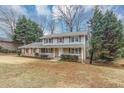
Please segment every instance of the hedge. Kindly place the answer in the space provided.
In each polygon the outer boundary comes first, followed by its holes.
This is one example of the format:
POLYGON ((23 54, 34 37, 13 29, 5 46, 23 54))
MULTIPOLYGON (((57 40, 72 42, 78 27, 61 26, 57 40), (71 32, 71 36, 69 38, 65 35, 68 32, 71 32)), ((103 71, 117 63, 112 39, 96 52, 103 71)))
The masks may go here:
POLYGON ((40 58, 44 59, 48 59, 48 55, 46 54, 42 54, 41 53, 40 58))
POLYGON ((6 49, 0 46, 0 53, 16 53, 16 50, 12 50, 6 49))
POLYGON ((39 53, 35 53, 35 56, 38 57, 39 55, 39 53))
POLYGON ((64 61, 77 62, 79 59, 78 55, 74 55, 62 54, 60 58, 62 58, 60 60, 64 61))

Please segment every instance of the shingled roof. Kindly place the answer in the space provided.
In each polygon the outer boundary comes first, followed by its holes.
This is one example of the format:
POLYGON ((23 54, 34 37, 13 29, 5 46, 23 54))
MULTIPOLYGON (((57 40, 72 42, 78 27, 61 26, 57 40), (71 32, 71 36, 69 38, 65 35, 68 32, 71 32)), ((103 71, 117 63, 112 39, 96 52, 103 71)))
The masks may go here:
POLYGON ((70 36, 74 36, 78 35, 76 36, 81 35, 85 35, 89 34, 85 31, 86 32, 67 32, 55 34, 49 35, 45 35, 42 37, 41 38, 41 39, 45 38, 58 37, 63 37, 70 36))
POLYGON ((33 43, 19 47, 17 48, 38 48, 42 46, 42 43, 40 42, 35 42, 33 43))
POLYGON ((11 42, 14 40, 8 38, 0 37, 0 41, 4 41, 11 42))

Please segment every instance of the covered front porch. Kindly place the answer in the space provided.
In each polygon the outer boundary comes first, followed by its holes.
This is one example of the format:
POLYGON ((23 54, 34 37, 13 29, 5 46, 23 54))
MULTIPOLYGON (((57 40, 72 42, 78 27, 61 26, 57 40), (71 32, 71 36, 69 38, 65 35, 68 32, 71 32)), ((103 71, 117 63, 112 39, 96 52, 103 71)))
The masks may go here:
POLYGON ((48 57, 52 59, 53 58, 57 58, 61 56, 62 54, 71 55, 78 55, 79 59, 84 60, 86 59, 86 51, 84 47, 82 48, 26 48, 22 49, 21 53, 22 51, 22 54, 29 56, 36 56, 37 54, 41 56, 42 55, 48 55, 48 57))

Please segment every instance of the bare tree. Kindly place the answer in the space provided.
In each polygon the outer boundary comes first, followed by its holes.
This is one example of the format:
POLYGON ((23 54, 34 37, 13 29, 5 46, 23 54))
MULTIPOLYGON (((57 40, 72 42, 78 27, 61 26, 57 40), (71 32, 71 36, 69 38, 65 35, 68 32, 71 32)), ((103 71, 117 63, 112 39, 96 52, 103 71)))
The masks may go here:
POLYGON ((40 20, 39 24, 44 35, 45 32, 46 33, 48 25, 48 21, 47 16, 39 16, 39 20, 40 18, 39 22, 40 20))
POLYGON ((81 25, 83 21, 82 18, 83 20, 82 16, 83 18, 83 10, 84 10, 82 6, 77 6, 71 5, 69 6, 65 5, 67 6, 63 5, 65 6, 55 6, 54 11, 54 17, 58 17, 56 18, 60 19, 65 22, 65 23, 67 27, 70 32, 76 31, 80 31, 81 27, 81 25))
POLYGON ((75 22, 74 26, 75 25, 76 32, 77 31, 82 31, 83 24, 81 23, 83 23, 85 18, 84 13, 84 8, 81 6, 77 6, 78 10, 77 8, 77 14, 75 20, 74 24, 75 22))
POLYGON ((51 20, 53 19, 49 20, 48 25, 48 29, 52 35, 53 33, 54 35, 55 28, 55 24, 56 26, 55 20, 51 20))
POLYGON ((8 10, 8 9, 1 7, 0 8, 0 22, 1 26, 0 24, 1 28, 5 29, 8 29, 6 30, 9 35, 13 35, 14 33, 15 27, 16 29, 16 24, 17 18, 18 18, 16 13, 11 9, 8 10), (4 28, 4 27, 5 27, 6 28, 4 28))

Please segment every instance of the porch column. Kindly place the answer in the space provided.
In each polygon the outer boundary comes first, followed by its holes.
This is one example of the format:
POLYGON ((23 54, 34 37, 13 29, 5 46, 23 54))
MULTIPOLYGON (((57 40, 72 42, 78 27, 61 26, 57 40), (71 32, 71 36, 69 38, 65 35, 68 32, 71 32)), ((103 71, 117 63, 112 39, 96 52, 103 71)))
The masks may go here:
POLYGON ((30 56, 32 56, 32 49, 30 47, 29 52, 30 50, 29 55, 30 56))
POLYGON ((84 60, 86 60, 86 47, 84 45, 84 60))
POLYGON ((37 50, 39 50, 38 53, 40 53, 40 48, 37 50))
POLYGON ((84 46, 82 49, 81 47, 81 59, 84 60, 86 59, 86 51, 84 46))
POLYGON ((26 49, 24 47, 24 56, 26 53, 26 49))
POLYGON ((21 49, 21 53, 24 54, 25 54, 25 53, 24 49, 21 49))
POLYGON ((86 60, 86 36, 84 36, 84 44, 83 49, 84 47, 83 51, 84 49, 84 60, 86 60))
POLYGON ((63 48, 59 48, 59 55, 60 57, 62 53, 63 55, 63 48))
POLYGON ((84 60, 84 51, 82 47, 81 50, 81 59, 84 60))

